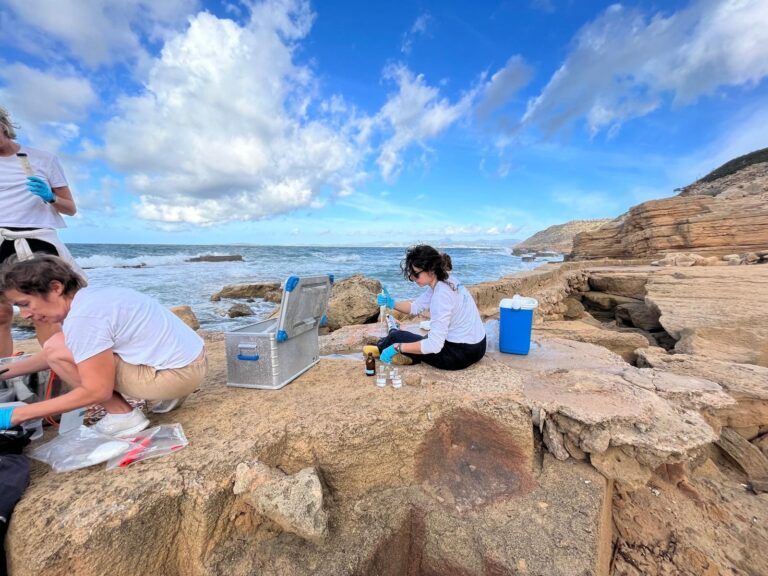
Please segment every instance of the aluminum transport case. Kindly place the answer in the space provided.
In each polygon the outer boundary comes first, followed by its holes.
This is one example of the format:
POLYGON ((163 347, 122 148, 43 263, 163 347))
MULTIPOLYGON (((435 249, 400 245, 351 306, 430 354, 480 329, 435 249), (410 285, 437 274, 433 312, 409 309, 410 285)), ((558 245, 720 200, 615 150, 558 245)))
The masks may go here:
POLYGON ((318 327, 324 321, 333 279, 332 275, 306 277, 291 276, 286 280, 282 296, 279 319, 266 320, 225 334, 225 342, 227 362, 227 385, 232 386, 274 390, 282 388, 319 361, 318 327))

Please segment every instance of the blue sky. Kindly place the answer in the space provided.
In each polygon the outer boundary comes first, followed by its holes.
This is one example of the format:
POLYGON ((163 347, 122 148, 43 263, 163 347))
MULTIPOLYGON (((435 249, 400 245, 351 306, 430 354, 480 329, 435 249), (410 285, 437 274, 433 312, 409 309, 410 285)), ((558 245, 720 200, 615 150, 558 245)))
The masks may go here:
POLYGON ((507 243, 567 220, 614 217, 641 201, 668 196, 730 158, 768 145, 768 3, 764 0, 637 1, 619 4, 581 0, 457 1, 380 2, 272 0, 263 2, 180 0, 6 0, 0 7, 0 100, 21 127, 20 141, 59 154, 81 211, 61 234, 67 242, 320 244, 507 243))

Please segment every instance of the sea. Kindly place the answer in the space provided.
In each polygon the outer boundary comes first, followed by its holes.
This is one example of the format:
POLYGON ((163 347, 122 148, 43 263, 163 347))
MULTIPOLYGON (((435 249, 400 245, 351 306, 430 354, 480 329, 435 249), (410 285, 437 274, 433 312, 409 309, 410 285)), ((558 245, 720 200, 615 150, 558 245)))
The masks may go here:
MULTIPOLYGON (((226 285, 270 281, 282 282, 291 275, 302 276, 332 273, 336 281, 360 273, 367 277, 379 280, 396 299, 407 299, 418 295, 420 288, 404 279, 400 271, 400 263, 405 254, 406 247, 331 247, 307 246, 95 244, 69 244, 68 249, 86 273, 90 285, 129 287, 154 297, 166 306, 190 305, 204 330, 229 331, 258 321, 269 315, 276 305, 259 299, 248 303, 255 315, 231 319, 226 314, 235 301, 225 299, 213 303, 209 298, 226 285), (244 261, 208 262, 189 262, 193 257, 240 255, 244 261)), ((517 272, 532 269, 548 261, 560 261, 560 257, 544 257, 525 263, 507 247, 454 247, 443 250, 452 256, 453 275, 466 285, 495 279, 517 272)), ((34 335, 30 329, 13 328, 14 339, 28 338, 34 335)))

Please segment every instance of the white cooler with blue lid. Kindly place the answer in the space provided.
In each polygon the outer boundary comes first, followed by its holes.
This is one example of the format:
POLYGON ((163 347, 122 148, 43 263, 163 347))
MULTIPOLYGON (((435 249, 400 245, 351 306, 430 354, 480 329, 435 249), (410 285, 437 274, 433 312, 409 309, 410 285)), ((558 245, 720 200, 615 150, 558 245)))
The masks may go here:
POLYGON ((318 329, 324 321, 333 281, 333 275, 306 277, 291 276, 285 282, 283 291, 279 318, 264 321, 241 328, 225 334, 225 344, 227 363, 227 384, 231 386, 261 389, 279 389, 319 362, 319 350, 318 329))

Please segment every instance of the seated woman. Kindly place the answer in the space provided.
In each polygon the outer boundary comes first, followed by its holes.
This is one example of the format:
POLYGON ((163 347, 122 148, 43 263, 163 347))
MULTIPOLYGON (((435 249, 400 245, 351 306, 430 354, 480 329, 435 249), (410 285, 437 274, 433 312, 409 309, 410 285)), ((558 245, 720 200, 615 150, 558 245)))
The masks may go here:
POLYGON ((151 298, 131 289, 108 287, 86 287, 82 278, 66 263, 58 257, 38 254, 31 259, 4 265, 0 272, 0 296, 20 308, 22 317, 45 322, 63 322, 62 331, 49 338, 41 351, 26 359, 5 365, 10 369, 0 377, 6 379, 51 368, 72 390, 53 399, 13 408, 0 408, 0 430, 29 420, 58 414, 100 403, 108 414, 93 427, 98 431, 115 436, 129 437, 144 429, 150 423, 140 409, 132 409, 121 394, 148 400, 167 400, 182 399, 199 387, 208 371, 203 340, 170 311, 151 298))
POLYGON ((486 348, 486 333, 476 305, 468 291, 449 275, 452 267, 450 257, 427 245, 419 245, 409 249, 400 266, 405 279, 427 289, 414 301, 395 301, 386 290, 376 298, 379 306, 386 306, 407 314, 416 315, 425 310, 430 312, 430 331, 427 337, 401 330, 391 325, 388 335, 377 342, 381 360, 387 363, 408 364, 421 361, 438 368, 453 370, 463 369, 477 362, 484 356, 486 348))

